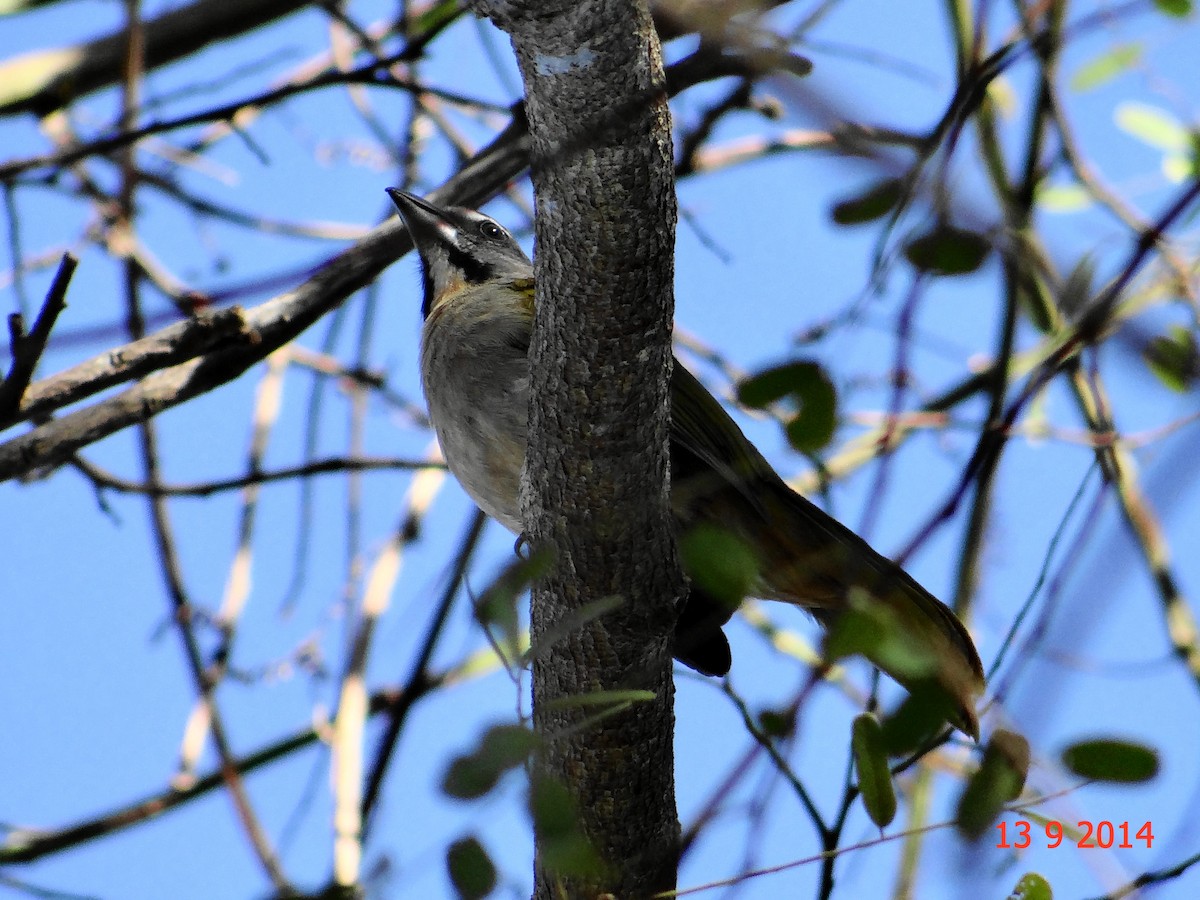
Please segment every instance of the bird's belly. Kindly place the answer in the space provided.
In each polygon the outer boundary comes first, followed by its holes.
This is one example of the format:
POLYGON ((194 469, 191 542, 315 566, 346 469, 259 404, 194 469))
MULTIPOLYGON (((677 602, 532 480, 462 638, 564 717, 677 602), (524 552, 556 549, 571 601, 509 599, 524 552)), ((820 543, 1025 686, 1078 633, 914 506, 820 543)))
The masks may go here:
POLYGON ((526 444, 528 396, 527 380, 522 385, 501 380, 488 386, 477 382, 471 386, 474 402, 464 409, 448 410, 434 398, 428 396, 431 418, 449 469, 480 508, 514 533, 520 534, 519 489, 526 444))
POLYGON ((468 415, 461 420, 443 426, 434 424, 449 469, 480 508, 514 533, 520 533, 519 500, 520 475, 524 458, 524 443, 513 440, 512 435, 475 415, 468 415))

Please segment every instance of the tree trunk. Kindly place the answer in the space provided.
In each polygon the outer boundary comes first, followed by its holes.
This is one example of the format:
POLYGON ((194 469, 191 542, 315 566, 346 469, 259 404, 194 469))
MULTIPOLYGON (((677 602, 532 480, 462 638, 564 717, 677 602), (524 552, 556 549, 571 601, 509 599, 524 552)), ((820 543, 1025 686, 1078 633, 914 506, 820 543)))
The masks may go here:
POLYGON ((537 212, 537 313, 531 352, 533 398, 522 506, 527 535, 534 548, 552 551, 557 564, 533 593, 532 613, 534 721, 544 740, 533 780, 550 778, 567 787, 584 833, 605 864, 600 875, 562 867, 548 851, 545 823, 539 821, 536 898, 590 897, 609 892, 623 900, 674 888, 679 834, 673 780, 673 687, 670 637, 683 582, 676 562, 667 480, 675 207, 669 113, 659 45, 646 4, 605 0, 593 3, 481 2, 477 5, 511 35, 524 78, 533 145, 532 170, 537 212), (579 701, 598 691, 651 691, 654 697, 619 708, 579 701), (598 617, 588 612, 604 601, 618 604, 598 617))

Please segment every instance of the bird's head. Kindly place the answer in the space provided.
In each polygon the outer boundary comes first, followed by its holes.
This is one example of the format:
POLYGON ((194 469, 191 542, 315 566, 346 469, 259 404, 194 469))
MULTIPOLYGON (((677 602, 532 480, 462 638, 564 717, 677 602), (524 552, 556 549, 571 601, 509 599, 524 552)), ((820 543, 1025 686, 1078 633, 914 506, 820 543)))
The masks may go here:
POLYGON ((494 220, 477 211, 459 207, 439 207, 413 194, 390 187, 387 192, 404 220, 421 258, 424 287, 422 314, 426 319, 441 300, 471 285, 533 278, 532 263, 512 235, 494 220))

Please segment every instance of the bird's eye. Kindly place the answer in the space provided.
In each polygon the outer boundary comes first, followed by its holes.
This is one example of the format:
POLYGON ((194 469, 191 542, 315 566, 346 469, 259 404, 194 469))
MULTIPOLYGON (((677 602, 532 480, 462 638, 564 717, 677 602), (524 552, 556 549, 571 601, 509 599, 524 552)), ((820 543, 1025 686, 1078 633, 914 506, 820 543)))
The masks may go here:
POLYGON ((489 220, 485 220, 479 223, 479 231, 485 238, 492 239, 499 239, 503 233, 501 228, 495 223, 489 220))

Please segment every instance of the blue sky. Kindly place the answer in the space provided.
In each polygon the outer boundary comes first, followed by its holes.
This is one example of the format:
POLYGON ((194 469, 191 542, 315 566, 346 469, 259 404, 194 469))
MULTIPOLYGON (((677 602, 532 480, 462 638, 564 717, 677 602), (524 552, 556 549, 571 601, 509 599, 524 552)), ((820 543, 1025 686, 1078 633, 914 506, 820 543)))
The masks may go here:
MULTIPOLYGON (((1169 658, 1159 601, 1110 491, 1102 492, 1071 396, 1056 383, 1025 418, 1050 428, 1011 440, 999 472, 971 628, 989 666, 1022 604, 1035 590, 1055 533, 1065 534, 1049 559, 1053 590, 1038 590, 1032 616, 1046 616, 1046 637, 986 726, 1019 728, 1034 745, 1033 788, 1051 794, 1078 784, 1058 766, 1058 751, 1080 737, 1115 733, 1159 748, 1163 771, 1146 787, 1076 789, 1039 812, 1068 821, 1153 822, 1154 846, 1108 851, 1035 846, 1018 857, 989 845, 968 848, 948 829, 929 837, 918 878, 918 897, 1004 896, 1023 871, 1042 871, 1062 898, 1093 896, 1200 850, 1195 814, 1200 764, 1196 685, 1169 658)), ((144 500, 94 490, 79 474, 66 468, 29 484, 0 483, 0 710, 0 823, 52 829, 163 790, 173 775, 194 696, 155 562, 144 500)), ((831 455, 887 404, 898 314, 913 273, 895 264, 875 297, 867 289, 876 231, 832 227, 828 207, 880 175, 871 165, 815 152, 781 154, 679 183, 677 323, 746 372, 798 354, 824 363, 840 389, 842 422, 831 455), (864 298, 862 324, 799 347, 796 335, 864 298)), ((395 531, 412 478, 402 471, 366 475, 354 534, 346 529, 347 484, 339 477, 315 480, 312 544, 296 604, 282 605, 296 568, 299 489, 288 485, 263 490, 254 539, 253 589, 239 631, 235 665, 245 677, 224 682, 218 697, 237 752, 248 752, 329 713, 360 580, 395 531), (331 672, 320 678, 288 664, 307 641, 320 648, 331 672)), ((531 847, 515 774, 487 799, 466 804, 444 798, 438 786, 448 758, 471 747, 484 726, 528 713, 527 686, 496 670, 449 687, 418 705, 402 739, 367 853, 367 870, 386 861, 381 897, 447 897, 443 846, 465 832, 479 833, 502 871, 499 897, 528 894, 531 847)), ((383 192, 398 172, 341 92, 294 101, 254 123, 247 141, 227 137, 179 175, 187 189, 243 210, 369 227, 391 212, 383 192)), ((918 132, 939 118, 955 86, 941 4, 837 4, 803 48, 816 67, 804 85, 777 77, 757 90, 781 102, 782 120, 735 115, 713 135, 721 147, 758 132, 819 127, 806 97, 829 97, 864 122, 918 132)), ((1079 33, 1063 54, 1063 93, 1081 144, 1105 179, 1152 220, 1180 189, 1161 169, 1163 151, 1118 125, 1120 106, 1132 100, 1194 125, 1200 84, 1196 19, 1171 21, 1147 8, 1079 33), (1115 47, 1139 41, 1140 64, 1088 92, 1069 89, 1070 76, 1115 47)), ((41 887, 105 899, 262 897, 267 884, 222 793, 150 823, 2 875, 41 887)), ((1096 356, 1120 430, 1145 437, 1134 452, 1144 490, 1160 516, 1184 593, 1198 590, 1195 394, 1170 393, 1117 341, 1096 356)), ((162 264, 189 283, 216 291, 274 273, 303 271, 347 246, 345 240, 295 240, 197 220, 143 187, 140 235, 162 264)), ((120 338, 70 339, 120 316, 118 267, 82 240, 96 213, 69 194, 69 183, 18 189, 19 241, 29 256, 82 246, 81 263, 41 376, 93 355, 120 338)), ((805 858, 820 848, 801 807, 761 761, 684 864, 681 888, 805 858), (761 821, 748 825, 756 798, 771 798, 761 821)), ((993 349, 998 314, 995 258, 979 274, 933 283, 917 304, 909 406, 946 389, 993 349)), ((379 626, 369 674, 373 688, 401 681, 429 620, 472 506, 450 479, 437 494, 418 542, 407 548, 391 604, 379 626)), ((905 546, 953 491, 985 408, 975 402, 958 409, 950 429, 914 436, 892 460, 867 538, 886 554, 905 546)), ((326 16, 308 11, 276 27, 154 74, 147 95, 161 98, 201 77, 212 90, 166 107, 174 114, 255 92, 270 82, 249 65, 282 77, 329 46, 326 16)), ((301 885, 318 886, 330 869, 329 758, 320 746, 248 778, 252 799, 289 872, 301 885)), ((165 479, 178 482, 230 476, 244 468, 261 365, 233 384, 159 417, 165 479)), ((717 682, 678 672, 677 784, 685 828, 751 742, 717 682)), ((400 396, 421 404, 415 364, 421 288, 411 256, 380 278, 365 358, 400 396)), ((240 499, 236 493, 171 502, 188 590, 205 607, 219 606, 235 548, 240 499)), ((505 37, 467 17, 432 45, 422 76, 437 85, 507 105, 518 82, 505 37)), ((843 786, 850 722, 858 710, 837 687, 820 688, 807 705, 788 759, 825 810, 832 811, 843 786)), ((755 711, 786 703, 804 683, 808 670, 735 619, 732 685, 755 711)), ((1117 273, 1131 250, 1130 234, 1094 208, 1038 216, 1058 268, 1094 253, 1099 280, 1117 273)), ((1 21, 0 57, 92 36, 121 21, 117 5, 75 1, 1 21)), ((296 464, 305 438, 313 377, 298 366, 288 372, 264 465, 296 464)), ((399 409, 374 398, 361 419, 364 452, 422 458, 431 439, 399 409)), ((839 865, 839 896, 888 896, 902 845, 896 841, 852 853, 839 865)), ((961 512, 913 555, 909 570, 940 597, 951 597, 963 523, 961 512)), ((953 168, 954 207, 973 224, 992 225, 995 212, 969 132, 953 168)), ((367 301, 360 297, 304 335, 302 345, 354 360, 367 301)), ((325 391, 318 433, 321 455, 347 452, 355 401, 335 385, 325 391)), ((878 468, 869 464, 831 488, 831 510, 853 528, 866 521, 878 468)), ((461 596, 434 663, 451 669, 485 645, 461 596)), ((809 471, 776 425, 740 414, 739 422, 786 477, 809 471)), ((809 864, 746 882, 741 897, 813 896, 817 873, 809 864)), ((467 578, 476 592, 511 558, 512 538, 492 523, 467 578)), ((1001 131, 1014 154, 1032 88, 1031 69, 1015 66, 1001 83, 1012 110, 1001 131)), ((0 161, 48 149, 31 118, 0 119, 0 161)), ((124 432, 87 450, 90 462, 137 479, 134 434, 124 432)), ((113 117, 117 94, 106 90, 75 107, 77 127, 91 133, 113 117)), ((455 166, 444 146, 430 141, 417 189, 436 187, 455 166)), ((934 780, 930 822, 949 818, 960 781, 943 773, 934 780)), ((811 644, 817 628, 794 610, 760 607, 775 624, 811 644)), ((678 126, 691 125, 722 87, 688 93, 673 108, 678 126)), ((1147 334, 1188 320, 1177 305, 1148 309, 1137 321, 1147 334)), ((397 93, 372 91, 368 102, 394 132, 405 102, 397 93)), ((505 121, 453 121, 476 147, 505 121)), ((1153 892, 1154 898, 1195 896, 1195 871, 1153 892)), ((854 810, 844 843, 879 836, 860 809, 854 810)), ((36 305, 52 274, 44 268, 25 274, 26 293, 36 305)), ((386 3, 350 4, 360 23, 390 14, 386 3)), ((503 199, 487 209, 518 229, 525 217, 503 199)), ((116 167, 92 162, 88 171, 108 190, 116 185, 116 167)), ((995 35, 1012 28, 1008 5, 990 5, 995 35)), ((162 144, 147 141, 139 159, 160 168, 162 144)), ((6 315, 20 304, 8 276, 0 297, 6 315)), ((1072 21, 1106 6, 1074 4, 1072 21)), ((870 683, 864 668, 849 673, 860 690, 870 683)), ((1021 348, 1036 344, 1035 331, 1021 327, 1021 348)), ((701 364, 697 370, 720 389, 719 373, 701 364)), ((270 293, 237 294, 249 306, 270 293)), ((885 706, 901 692, 885 684, 885 706)))

